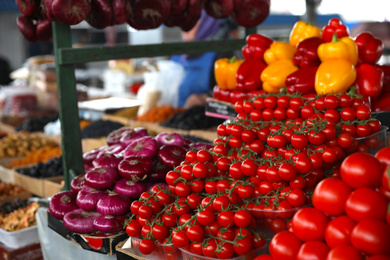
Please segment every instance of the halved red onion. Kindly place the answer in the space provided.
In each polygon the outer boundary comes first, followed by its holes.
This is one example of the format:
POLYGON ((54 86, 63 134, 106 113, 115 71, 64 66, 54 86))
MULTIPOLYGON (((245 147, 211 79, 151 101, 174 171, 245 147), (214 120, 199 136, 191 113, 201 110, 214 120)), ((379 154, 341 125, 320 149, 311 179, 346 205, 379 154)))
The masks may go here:
POLYGON ((71 191, 62 191, 52 196, 50 201, 49 204, 49 212, 56 218, 62 220, 66 213, 70 212, 78 208, 76 201, 76 197, 77 195, 75 192, 71 191))
POLYGON ((124 220, 125 219, 121 216, 112 216, 109 215, 105 216, 101 216, 95 219, 93 223, 94 227, 97 231, 104 232, 117 232, 123 230, 124 220))
POLYGON ((111 167, 97 167, 90 169, 85 175, 85 183, 92 188, 97 189, 107 189, 113 186, 118 179, 119 179, 119 175, 117 170, 115 168, 111 167))
POLYGON ((95 230, 95 228, 93 224, 94 220, 101 216, 98 212, 93 212, 85 211, 81 209, 76 209, 70 212, 69 212, 64 216, 63 221, 65 228, 75 233, 88 234, 92 234, 95 230))
POLYGON ((153 158, 156 154, 158 149, 158 145, 156 139, 150 136, 145 136, 138 139, 132 141, 123 151, 123 155, 125 158, 133 156, 138 156, 142 157, 153 158))
POLYGON ((149 135, 149 133, 147 129, 142 127, 137 127, 139 128, 135 128, 133 132, 124 133, 120 139, 120 143, 125 146, 129 145, 129 144, 135 140, 149 135))
POLYGON ((96 205, 99 200, 107 195, 107 192, 105 191, 87 188, 79 191, 77 195, 76 202, 78 206, 79 207, 84 210, 88 211, 92 211, 96 210, 96 205))
POLYGON ((187 151, 184 147, 180 146, 172 145, 164 145, 159 149, 158 153, 158 157, 162 163, 168 167, 174 168, 176 166, 180 165, 181 162, 184 161, 187 151))
POLYGON ((165 180, 166 175, 171 169, 162 163, 158 158, 154 164, 153 168, 149 174, 148 173, 146 180, 144 181, 151 182, 164 182, 165 180))
POLYGON ((130 210, 131 200, 120 195, 114 192, 110 192, 109 194, 99 200, 96 206, 97 211, 102 215, 112 215, 114 216, 123 215, 127 214, 130 210))
POLYGON ((183 146, 184 144, 184 139, 182 135, 178 133, 172 132, 161 132, 163 133, 159 133, 155 138, 156 139, 159 146, 166 145, 172 145, 183 146))
POLYGON ((85 173, 77 176, 71 181, 70 186, 71 190, 74 192, 78 193, 85 185, 85 173))
POLYGON ((130 180, 123 178, 116 182, 114 189, 118 194, 128 197, 132 199, 138 199, 141 194, 146 191, 146 185, 145 183, 141 183, 139 182, 135 183, 130 180))
POLYGON ((95 167, 111 167, 116 169, 119 163, 123 158, 118 155, 105 152, 99 157, 92 161, 92 166, 95 167))
POLYGON ((116 130, 115 130, 110 133, 107 137, 107 144, 110 146, 114 144, 120 143, 121 142, 120 140, 124 134, 126 134, 134 132, 135 131, 131 128, 121 128, 116 130))
POLYGON ((139 157, 133 156, 123 159, 118 165, 118 171, 121 176, 125 178, 134 182, 138 182, 140 180, 144 179, 151 171, 153 167, 153 162, 150 158, 144 157, 139 157))

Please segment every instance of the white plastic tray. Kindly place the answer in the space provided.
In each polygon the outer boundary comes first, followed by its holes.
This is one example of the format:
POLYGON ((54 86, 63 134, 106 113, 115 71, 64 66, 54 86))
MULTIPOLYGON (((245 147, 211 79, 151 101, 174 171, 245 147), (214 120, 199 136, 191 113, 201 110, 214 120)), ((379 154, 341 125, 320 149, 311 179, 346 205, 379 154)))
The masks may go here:
POLYGON ((6 246, 13 248, 20 248, 40 241, 39 240, 37 225, 11 232, 9 232, 5 230, 0 228, 0 242, 6 246))

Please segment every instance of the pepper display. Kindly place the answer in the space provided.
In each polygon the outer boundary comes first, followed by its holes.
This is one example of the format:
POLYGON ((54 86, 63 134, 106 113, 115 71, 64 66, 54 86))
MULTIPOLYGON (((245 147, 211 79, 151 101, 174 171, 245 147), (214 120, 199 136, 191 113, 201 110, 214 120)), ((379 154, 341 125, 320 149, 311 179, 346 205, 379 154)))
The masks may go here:
POLYGON ((263 83, 263 90, 270 93, 279 93, 280 89, 286 86, 285 82, 288 75, 298 70, 298 67, 295 66, 291 60, 284 59, 274 62, 266 67, 261 74, 261 79, 263 83))
POLYGON ((384 74, 382 70, 370 64, 363 64, 356 68, 357 74, 355 85, 356 85, 356 90, 357 94, 365 95, 370 97, 373 100, 377 99, 380 95, 382 90, 383 78, 384 74))
POLYGON ((384 93, 384 94, 379 97, 381 98, 379 98, 372 103, 372 109, 371 107, 372 112, 390 111, 390 93, 384 93))
POLYGON ((317 67, 320 65, 321 61, 318 56, 318 51, 317 53, 318 48, 324 41, 319 37, 310 37, 300 42, 297 46, 297 50, 293 57, 293 61, 295 65, 301 68, 314 66, 317 67))
POLYGON ((381 69, 383 71, 384 75, 383 79, 382 92, 385 93, 390 93, 390 65, 376 65, 376 67, 381 69))
POLYGON ((343 24, 342 23, 338 18, 334 18, 330 19, 327 25, 323 27, 322 32, 322 39, 326 42, 331 42, 334 34, 337 34, 337 37, 340 38, 349 36, 349 31, 347 26, 343 24))
POLYGON ((272 44, 273 40, 263 35, 259 34, 252 34, 247 36, 246 41, 247 44, 242 48, 242 54, 245 60, 263 60, 263 56, 265 52, 270 46, 272 44))
POLYGON ((269 49, 266 50, 264 54, 264 58, 265 62, 269 65, 280 60, 292 60, 293 57, 296 51, 296 50, 295 46, 290 45, 287 43, 279 41, 275 41, 270 45, 269 49))
POLYGON ((327 59, 321 63, 316 73, 315 80, 315 87, 317 94, 321 95, 334 93, 334 94, 346 92, 355 81, 356 77, 356 70, 353 64, 349 61, 345 59, 339 58, 330 58, 332 59, 327 59))
POLYGON ((356 45, 357 43, 358 53, 358 60, 359 64, 366 63, 372 64, 376 64, 379 60, 383 53, 384 47, 384 46, 383 42, 379 39, 374 37, 371 33, 367 32, 361 32, 355 39, 356 45))
POLYGON ((240 66, 237 72, 236 78, 237 84, 237 90, 244 91, 249 91, 261 89, 262 85, 262 83, 260 79, 260 76, 262 72, 267 66, 265 63, 260 60, 245 60, 240 66))
POLYGON ((239 59, 238 60, 235 56, 230 59, 226 58, 217 59, 214 65, 215 80, 220 89, 227 90, 225 89, 232 90, 236 89, 236 76, 238 69, 242 63, 244 61, 239 59))
POLYGON ((321 29, 317 27, 299 20, 298 22, 296 22, 290 34, 289 41, 290 45, 296 47, 298 43, 308 38, 315 37, 321 37, 322 33, 321 29))
POLYGON ((314 87, 315 78, 318 67, 303 67, 287 76, 286 80, 287 92, 291 94, 298 92, 302 94, 307 94, 314 93, 315 91, 315 85, 314 87))
POLYGON ((344 37, 340 39, 337 39, 337 34, 333 34, 332 42, 327 42, 319 45, 318 50, 318 55, 321 61, 323 62, 328 59, 332 58, 336 58, 345 59, 349 61, 354 65, 356 65, 358 58, 358 51, 356 42, 352 38, 348 37, 344 37))

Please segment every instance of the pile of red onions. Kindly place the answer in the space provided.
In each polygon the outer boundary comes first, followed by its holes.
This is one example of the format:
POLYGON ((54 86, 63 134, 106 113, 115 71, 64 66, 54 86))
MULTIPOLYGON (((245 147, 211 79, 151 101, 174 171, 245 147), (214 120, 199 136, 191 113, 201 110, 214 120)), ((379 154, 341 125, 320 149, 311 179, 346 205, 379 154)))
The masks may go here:
POLYGON ((150 136, 146 128, 122 128, 114 131, 107 136, 107 145, 83 154, 85 172, 73 179, 70 185, 72 191, 64 191, 54 195, 50 200, 49 211, 54 217, 63 221, 65 227, 72 232, 86 234, 100 234, 115 233, 123 230, 124 221, 129 213, 132 200, 138 199, 142 193, 157 185, 167 188, 165 181, 166 173, 182 162, 185 158, 186 153, 190 147, 181 135, 176 133, 161 133, 154 137, 150 136))

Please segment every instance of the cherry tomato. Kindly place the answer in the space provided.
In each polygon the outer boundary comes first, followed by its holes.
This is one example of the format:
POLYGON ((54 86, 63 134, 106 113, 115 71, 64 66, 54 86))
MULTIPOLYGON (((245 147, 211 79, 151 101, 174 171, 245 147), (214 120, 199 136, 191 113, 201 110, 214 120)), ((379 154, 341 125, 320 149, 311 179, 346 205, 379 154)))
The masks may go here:
POLYGON ((197 220, 200 224, 204 226, 208 226, 212 224, 214 222, 215 218, 213 211, 207 209, 202 211, 201 211, 197 213, 197 220))
POLYGON ((187 236, 185 231, 178 231, 172 234, 172 242, 175 246, 179 248, 183 248, 188 246, 190 242, 187 236))
POLYGON ((156 240, 161 240, 165 239, 168 235, 168 227, 165 225, 154 225, 152 229, 152 234, 156 240))
POLYGON ((229 196, 223 195, 220 196, 214 199, 212 203, 213 207, 216 211, 220 211, 225 209, 230 205, 230 201, 228 197, 229 196))
POLYGON ((138 215, 142 218, 147 219, 151 218, 153 214, 153 210, 150 206, 146 205, 141 205, 138 210, 138 215))
POLYGON ((337 96, 333 95, 329 95, 325 97, 324 102, 324 106, 329 109, 334 109, 338 107, 339 105, 339 98, 337 96))
POLYGON ((371 111, 369 107, 365 105, 361 105, 356 108, 356 118, 360 120, 365 120, 369 119, 371 115, 371 111))
POLYGON ((225 227, 226 228, 234 225, 234 213, 230 211, 220 211, 218 214, 217 219, 218 223, 221 227, 225 227))
POLYGON ((215 239, 210 239, 205 243, 204 244, 202 248, 202 251, 204 256, 209 257, 215 258, 216 256, 217 244, 215 239))
POLYGON ((264 101, 264 97, 257 97, 254 101, 253 103, 255 108, 259 110, 263 110, 265 108, 264 101))
POLYGON ((203 240, 204 231, 201 225, 195 224, 195 225, 188 227, 187 231, 186 229, 186 234, 188 238, 191 242, 198 242, 202 240, 203 240))
POLYGON ((234 221, 235 225, 241 228, 247 227, 251 224, 252 220, 252 216, 250 212, 246 210, 239 210, 234 213, 234 221))
POLYGON ((340 103, 339 102, 339 107, 344 108, 352 106, 352 99, 349 95, 345 94, 342 94, 339 99, 340 103))
POLYGON ((139 249, 141 253, 147 255, 151 254, 154 250, 155 248, 155 244, 152 240, 144 238, 144 239, 141 240, 139 244, 139 249))
POLYGON ((132 219, 128 225, 126 227, 126 231, 127 235, 128 235, 132 237, 136 237, 140 236, 141 232, 141 226, 136 219, 132 219))

